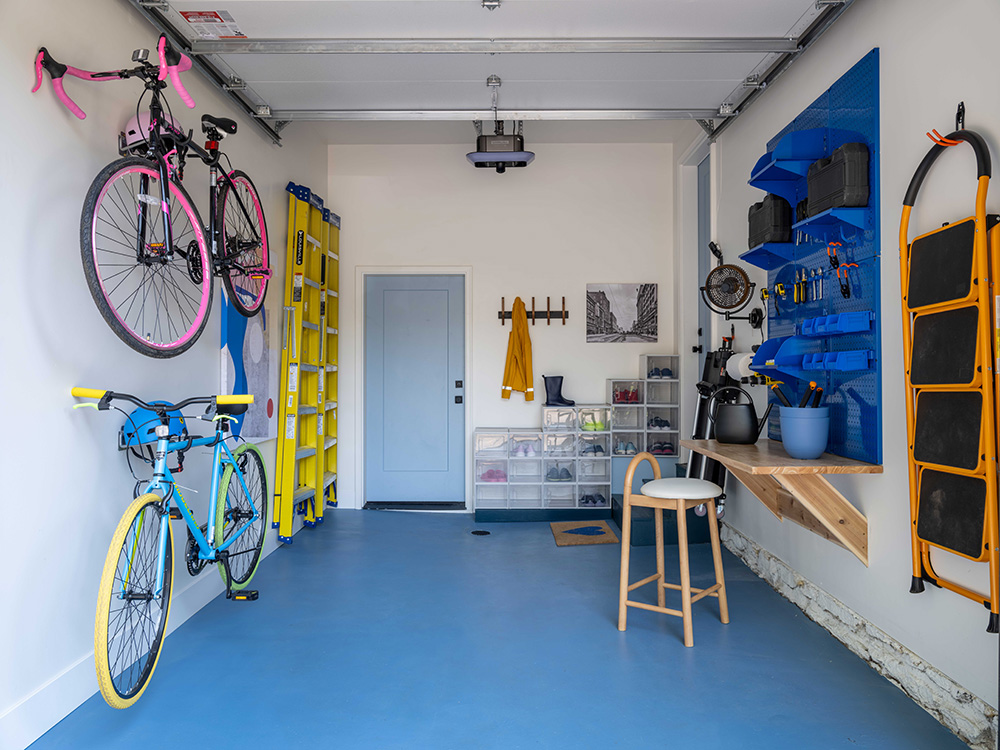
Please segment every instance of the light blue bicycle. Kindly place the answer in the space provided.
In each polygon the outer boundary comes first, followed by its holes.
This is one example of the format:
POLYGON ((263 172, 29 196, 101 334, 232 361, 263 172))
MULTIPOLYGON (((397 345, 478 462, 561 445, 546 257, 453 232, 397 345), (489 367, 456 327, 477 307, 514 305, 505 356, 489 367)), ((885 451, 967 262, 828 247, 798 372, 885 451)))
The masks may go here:
POLYGON ((95 625, 95 664, 101 693, 111 707, 126 708, 138 700, 148 684, 157 663, 169 615, 173 578, 173 540, 170 520, 183 520, 187 527, 185 562, 190 575, 198 575, 208 563, 215 562, 227 586, 227 599, 256 600, 257 592, 246 589, 257 567, 268 521, 268 490, 264 463, 257 446, 245 442, 232 452, 225 441, 232 438, 227 423, 246 411, 254 396, 213 396, 189 398, 175 405, 164 402, 147 403, 129 394, 73 387, 72 396, 98 399, 98 403, 78 404, 104 410, 115 408, 113 401, 127 401, 139 407, 128 416, 119 436, 119 448, 153 465, 153 477, 147 484, 137 483, 135 497, 116 528, 103 569, 95 625), (172 473, 182 471, 185 452, 194 447, 214 447, 210 501, 207 522, 199 526, 184 499, 172 473), (199 418, 214 423, 214 435, 208 437, 190 436, 181 410, 192 404, 207 404, 206 412, 199 418), (176 453, 177 465, 172 471, 167 465, 167 455, 176 453))

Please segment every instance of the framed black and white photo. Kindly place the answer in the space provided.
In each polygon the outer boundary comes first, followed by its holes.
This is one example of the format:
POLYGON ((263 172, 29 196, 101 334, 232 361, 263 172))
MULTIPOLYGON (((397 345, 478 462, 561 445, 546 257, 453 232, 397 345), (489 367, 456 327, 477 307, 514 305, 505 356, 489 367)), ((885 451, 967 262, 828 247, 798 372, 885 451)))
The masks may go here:
POLYGON ((635 284, 587 284, 587 343, 654 342, 658 341, 658 314, 657 283, 639 283, 635 284))

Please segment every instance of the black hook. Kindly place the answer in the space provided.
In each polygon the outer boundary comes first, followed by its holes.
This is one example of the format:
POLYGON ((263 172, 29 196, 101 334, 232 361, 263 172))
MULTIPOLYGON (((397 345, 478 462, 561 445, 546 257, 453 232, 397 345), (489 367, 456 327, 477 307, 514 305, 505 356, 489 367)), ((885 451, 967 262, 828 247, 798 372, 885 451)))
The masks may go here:
POLYGON ((956 115, 956 131, 963 130, 965 129, 965 109, 964 100, 958 104, 956 115))

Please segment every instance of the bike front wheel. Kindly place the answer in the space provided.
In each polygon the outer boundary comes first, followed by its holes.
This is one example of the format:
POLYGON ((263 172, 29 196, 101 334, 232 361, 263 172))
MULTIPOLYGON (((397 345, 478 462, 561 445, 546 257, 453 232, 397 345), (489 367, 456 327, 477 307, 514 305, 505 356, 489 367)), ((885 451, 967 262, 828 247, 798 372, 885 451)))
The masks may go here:
MULTIPOLYGON (((228 547, 230 572, 232 578, 231 587, 236 590, 244 588, 248 585, 257 568, 269 518, 268 508, 269 496, 264 463, 259 449, 251 443, 245 443, 237 449, 233 455, 240 473, 231 465, 226 466, 221 480, 216 511, 215 536, 215 545, 217 549, 235 537, 235 541, 228 547)), ((221 576, 226 580, 225 568, 221 563, 218 567, 221 576)))
POLYGON ((114 533, 102 574, 95 627, 95 664, 100 691, 109 706, 120 709, 130 707, 143 693, 155 668, 161 649, 169 613, 173 578, 172 535, 168 522, 165 555, 161 569, 159 557, 163 524, 161 497, 146 493, 134 500, 124 514, 114 533), (158 573, 162 570, 162 586, 157 593, 158 573))
POLYGON ((230 301, 241 314, 248 317, 255 315, 262 309, 269 277, 268 241, 264 215, 260 198, 249 176, 240 170, 233 170, 224 182, 218 205, 217 223, 220 228, 220 252, 223 265, 223 279, 230 301))
POLYGON ((200 336, 209 316, 213 286, 213 271, 202 222, 189 196, 179 184, 168 180, 166 205, 162 202, 161 182, 157 166, 148 160, 131 157, 112 162, 99 173, 88 191, 81 219, 81 252, 84 271, 92 296, 107 324, 125 344, 148 357, 163 358, 175 356, 190 348, 200 336))

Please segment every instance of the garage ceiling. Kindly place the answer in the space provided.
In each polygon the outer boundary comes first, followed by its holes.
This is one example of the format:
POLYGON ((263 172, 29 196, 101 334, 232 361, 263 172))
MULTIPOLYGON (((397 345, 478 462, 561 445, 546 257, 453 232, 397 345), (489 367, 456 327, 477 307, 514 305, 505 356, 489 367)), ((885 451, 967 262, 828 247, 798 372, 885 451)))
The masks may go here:
POLYGON ((711 132, 747 105, 850 6, 852 0, 503 0, 491 11, 484 0, 224 0, 216 6, 195 0, 130 0, 133 5, 189 52, 197 68, 222 88, 275 139, 286 122, 305 120, 493 120, 493 90, 485 84, 489 76, 498 76, 497 117, 507 120, 638 120, 695 119, 711 132), (213 17, 192 15, 193 11, 214 12, 231 26, 191 23, 213 17))

